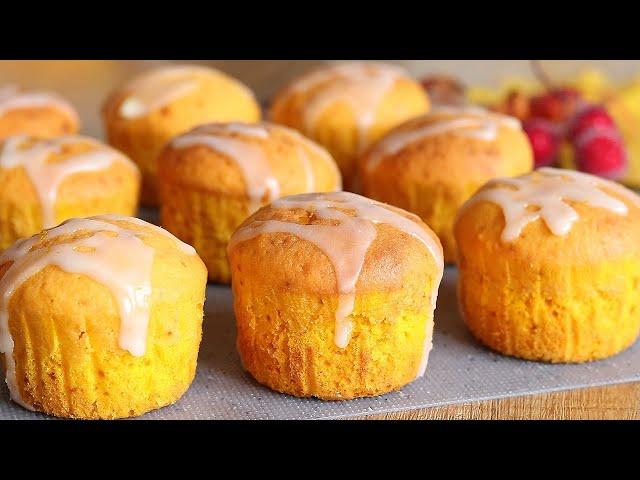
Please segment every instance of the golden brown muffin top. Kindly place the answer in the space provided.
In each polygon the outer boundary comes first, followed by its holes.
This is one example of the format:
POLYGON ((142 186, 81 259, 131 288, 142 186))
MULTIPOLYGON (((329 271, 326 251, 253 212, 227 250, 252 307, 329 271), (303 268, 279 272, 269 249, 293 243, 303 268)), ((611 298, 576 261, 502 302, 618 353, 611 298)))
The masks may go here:
POLYGON ((113 294, 121 315, 120 346, 135 356, 143 356, 146 348, 147 327, 149 322, 152 268, 156 251, 164 254, 196 256, 195 250, 161 228, 135 218, 112 215, 104 215, 80 219, 72 219, 32 237, 18 241, 12 247, 0 254, 0 353, 4 353, 7 364, 7 379, 13 398, 19 400, 19 394, 15 382, 15 367, 12 354, 13 344, 8 325, 8 306, 14 292, 31 277, 48 266, 55 266, 67 272, 81 274, 93 279, 108 288, 113 294))
POLYGON ((540 168, 532 173, 512 178, 499 178, 489 182, 461 207, 456 222, 456 238, 470 238, 490 245, 498 251, 504 249, 524 255, 532 259, 546 259, 570 262, 593 261, 640 253, 640 197, 621 185, 592 175, 574 171, 551 168, 540 168))
POLYGON ((533 162, 529 143, 521 127, 520 123, 516 118, 488 111, 479 107, 435 107, 427 114, 404 123, 391 131, 367 150, 359 160, 361 172, 371 174, 387 162, 402 162, 409 158, 418 158, 422 160, 419 165, 406 165, 425 178, 451 178, 459 176, 463 178, 473 177, 475 173, 484 178, 492 175, 501 175, 531 170, 533 162))
POLYGON ((116 118, 133 121, 146 116, 182 98, 199 91, 204 82, 224 82, 225 88, 234 89, 255 101, 253 93, 240 82, 217 70, 203 66, 189 65, 172 65, 143 72, 127 82, 117 89, 108 97, 103 106, 103 117, 108 118, 116 118))
POLYGON ((38 91, 28 91, 16 85, 11 84, 0 87, 0 118, 7 113, 17 110, 46 109, 53 109, 60 112, 70 118, 76 126, 78 123, 78 114, 72 105, 58 94, 52 92, 38 91))
POLYGON ((58 189, 63 182, 72 175, 84 172, 93 172, 107 170, 113 163, 117 162, 126 165, 139 178, 139 173, 138 169, 133 162, 120 152, 90 137, 78 136, 67 136, 50 139, 43 139, 31 137, 18 136, 9 138, 0 144, 0 169, 23 168, 37 192, 42 208, 43 221, 45 228, 55 225, 55 214, 54 209, 58 189))
POLYGON ((235 123, 215 123, 199 126, 182 135, 177 136, 167 144, 159 159, 159 177, 194 188, 249 198, 256 208, 264 201, 271 201, 284 195, 295 193, 337 190, 341 188, 341 178, 337 166, 326 150, 289 128, 264 122, 253 124, 235 123))
POLYGON ((399 67, 378 63, 356 62, 321 68, 296 78, 276 94, 270 109, 270 119, 277 121, 293 117, 301 119, 300 129, 304 132, 314 132, 316 121, 325 110, 336 102, 346 103, 353 110, 361 137, 365 135, 374 120, 376 111, 383 98, 399 80, 413 81, 407 72, 399 67), (293 115, 283 115, 284 110, 292 111, 293 115))
POLYGON ((281 266, 277 268, 264 267, 264 274, 277 280, 275 284, 283 284, 286 289, 348 294, 357 291, 383 290, 401 288, 407 272, 415 269, 432 272, 441 271, 443 264, 441 245, 435 234, 416 216, 401 209, 348 192, 331 192, 294 195, 280 199, 261 209, 243 222, 231 238, 228 249, 231 255, 244 248, 257 249, 260 261, 270 259, 281 266))

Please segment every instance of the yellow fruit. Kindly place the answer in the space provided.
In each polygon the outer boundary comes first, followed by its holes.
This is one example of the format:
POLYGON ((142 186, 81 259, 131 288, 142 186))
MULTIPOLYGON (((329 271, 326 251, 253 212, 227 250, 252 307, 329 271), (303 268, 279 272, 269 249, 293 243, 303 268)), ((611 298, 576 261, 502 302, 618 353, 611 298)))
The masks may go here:
POLYGON ((593 68, 586 68, 580 72, 574 79, 568 82, 568 85, 576 89, 585 101, 595 103, 600 103, 613 93, 614 89, 612 84, 608 77, 601 71, 593 68))

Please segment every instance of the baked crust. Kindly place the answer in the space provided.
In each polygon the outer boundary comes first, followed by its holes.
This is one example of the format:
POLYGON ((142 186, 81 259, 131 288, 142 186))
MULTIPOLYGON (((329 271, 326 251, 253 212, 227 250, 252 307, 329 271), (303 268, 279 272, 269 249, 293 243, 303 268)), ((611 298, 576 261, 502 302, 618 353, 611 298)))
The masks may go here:
POLYGON ((473 132, 473 127, 462 127, 418 136, 397 151, 386 152, 384 146, 398 138, 449 122, 462 122, 479 117, 473 113, 437 111, 407 122, 391 131, 376 144, 372 145, 360 158, 358 164, 363 193, 367 196, 399 207, 417 214, 436 232, 442 242, 447 263, 454 263, 456 258, 453 224, 458 209, 475 191, 492 178, 517 175, 529 172, 533 166, 533 158, 529 141, 521 129, 498 124, 494 138, 488 139, 476 138, 467 134, 473 132))
MULTIPOLYGON (((140 239, 154 251, 151 279, 150 314, 144 356, 134 356, 122 348, 119 339, 122 323, 121 314, 112 291, 103 284, 81 273, 69 273, 54 265, 47 266, 31 276, 14 291, 8 302, 8 325, 14 344, 13 353, 16 369, 16 379, 21 399, 35 410, 59 417, 90 419, 108 419, 135 416, 175 402, 186 390, 194 377, 200 341, 206 280, 206 270, 201 260, 177 247, 176 241, 137 221, 109 220, 108 222, 144 234, 140 239)), ((72 243, 95 234, 93 230, 81 230, 73 233, 49 238, 47 231, 41 233, 27 255, 36 255, 54 245, 72 243)), ((0 266, 0 282, 12 263, 6 262, 0 266)))
MULTIPOLYGON (((261 119, 260 107, 250 90, 238 81, 214 69, 192 66, 179 66, 158 69, 143 73, 116 89, 103 103, 102 116, 108 142, 125 153, 137 163, 143 174, 142 200, 144 204, 157 205, 157 156, 169 139, 190 129, 197 125, 210 122, 240 121, 253 122, 261 119), (126 117, 120 113, 125 101, 135 96, 134 86, 142 83, 142 93, 153 87, 153 77, 177 68, 183 69, 185 73, 181 79, 190 82, 194 82, 194 87, 141 115, 126 117)), ((159 93, 167 89, 158 89, 159 93)))
POLYGON ((398 70, 387 88, 376 95, 357 101, 370 109, 366 114, 372 116, 366 120, 367 125, 363 125, 363 114, 356 111, 349 101, 358 95, 371 89, 382 76, 386 75, 391 66, 373 63, 353 63, 313 71, 294 80, 275 94, 269 110, 269 119, 296 129, 328 149, 338 164, 342 173, 345 189, 357 192, 356 173, 356 159, 366 146, 377 140, 392 128, 409 119, 428 112, 430 104, 428 96, 422 87, 405 72, 398 70), (337 94, 330 96, 312 124, 305 121, 311 107, 319 96, 330 95, 331 91, 337 94), (348 76, 347 80, 340 74, 342 68, 366 71, 365 75, 348 76), (325 78, 321 81, 310 83, 310 79, 319 74, 325 78))
POLYGON ((459 251, 459 299, 461 310, 471 331, 482 343, 502 353, 527 359, 554 362, 580 362, 604 358, 615 354, 627 347, 636 339, 640 328, 640 298, 637 293, 640 277, 640 208, 617 190, 604 186, 600 189, 628 206, 628 214, 620 215, 579 202, 565 201, 580 216, 565 236, 554 235, 541 218, 526 225, 518 238, 510 242, 500 240, 506 223, 499 205, 483 200, 472 202, 462 210, 455 226, 455 234, 459 251))

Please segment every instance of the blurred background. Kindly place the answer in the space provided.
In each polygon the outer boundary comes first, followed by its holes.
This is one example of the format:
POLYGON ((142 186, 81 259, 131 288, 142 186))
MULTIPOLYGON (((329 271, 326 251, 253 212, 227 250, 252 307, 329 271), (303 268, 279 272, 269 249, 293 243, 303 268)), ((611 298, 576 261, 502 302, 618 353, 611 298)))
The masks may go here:
MULTIPOLYGON (((466 103, 479 104, 518 117, 531 127, 527 130, 535 150, 537 141, 541 156, 553 155, 554 163, 572 169, 573 155, 569 147, 551 137, 548 126, 542 125, 539 119, 557 129, 573 111, 573 94, 566 96, 567 91, 578 92, 579 98, 593 105, 602 105, 613 118, 623 138, 629 165, 623 181, 629 185, 640 186, 640 61, 601 60, 597 61, 521 60, 470 60, 402 61, 384 61, 402 65, 428 89, 433 99, 442 103, 466 103), (545 94, 558 91, 558 95, 546 99, 545 94)), ((82 133, 98 137, 103 136, 100 120, 100 106, 110 90, 139 71, 173 62, 169 61, 32 61, 0 61, 0 84, 16 83, 28 88, 54 90, 68 98, 80 112, 82 123, 82 133)), ((324 64, 336 63, 331 61, 238 60, 189 62, 215 67, 239 79, 252 89, 265 105, 273 93, 293 77, 324 64)))
MULTIPOLYGON (((55 90, 67 97, 79 110, 83 123, 83 133, 95 136, 101 134, 99 119, 99 106, 107 94, 113 87, 141 70, 173 62, 167 61, 96 61, 74 60, 68 61, 52 60, 30 61, 0 61, 0 84, 17 83, 29 88, 45 88, 55 90)), ((535 84, 537 80, 532 70, 530 62, 526 60, 477 60, 397 61, 392 60, 384 62, 401 64, 418 78, 438 73, 451 76, 471 87, 499 88, 527 80, 535 84)), ((236 61, 213 61, 191 62, 209 65, 222 70, 239 79, 252 88, 261 101, 265 101, 284 83, 299 74, 330 61, 240 60, 236 61)), ((640 78, 640 61, 553 61, 540 61, 549 76, 559 83, 596 70, 617 84, 640 78)))

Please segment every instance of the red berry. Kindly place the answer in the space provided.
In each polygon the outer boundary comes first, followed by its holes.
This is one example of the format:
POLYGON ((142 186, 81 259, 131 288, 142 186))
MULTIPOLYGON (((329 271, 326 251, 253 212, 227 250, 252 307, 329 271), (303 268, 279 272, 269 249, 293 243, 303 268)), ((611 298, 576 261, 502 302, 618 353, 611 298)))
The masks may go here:
POLYGON ((558 88, 550 91, 544 94, 532 98, 530 102, 531 116, 538 117, 554 121, 562 121, 569 117, 573 112, 579 100, 579 95, 577 91, 569 88, 558 88))
POLYGON ((523 128, 529 138, 534 155, 535 167, 547 166, 553 163, 558 152, 560 142, 553 125, 548 121, 540 119, 535 119, 524 122, 523 128))
POLYGON ((627 166, 626 153, 622 140, 616 132, 609 131, 604 133, 592 130, 588 130, 581 134, 576 140, 576 163, 579 170, 592 174, 608 178, 616 178, 623 174, 627 166))
POLYGON ((605 108, 599 105, 594 105, 581 110, 572 121, 569 126, 568 138, 574 139, 581 135, 584 132, 590 129, 607 130, 616 130, 616 124, 605 108))

